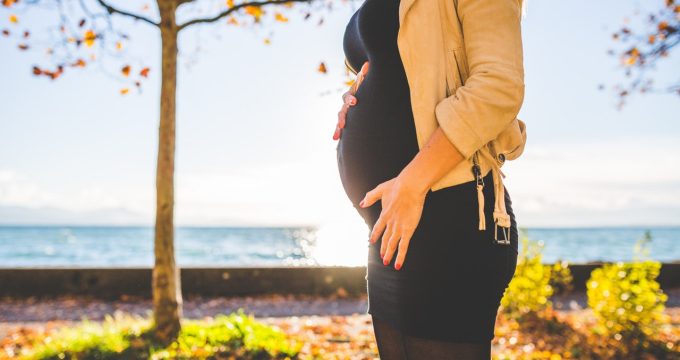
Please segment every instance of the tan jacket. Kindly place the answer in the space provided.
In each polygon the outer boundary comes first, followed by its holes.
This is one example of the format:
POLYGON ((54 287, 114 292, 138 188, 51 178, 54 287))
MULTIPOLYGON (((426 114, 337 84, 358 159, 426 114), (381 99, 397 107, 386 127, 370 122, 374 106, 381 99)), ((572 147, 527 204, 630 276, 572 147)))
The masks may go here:
MULTIPOLYGON (((432 191, 476 179, 472 171, 473 155, 478 158, 482 177, 493 168, 496 200, 494 218, 497 226, 510 227, 510 220, 505 210, 501 166, 505 160, 515 159, 522 153, 526 139, 524 123, 516 118, 524 99, 524 81, 523 54, 520 23, 521 19, 521 0, 401 0, 399 11, 400 26, 397 39, 399 51, 409 83, 412 107, 419 148, 422 148, 437 127, 441 127, 447 137, 466 159, 430 187, 432 191)), ((478 186, 480 230, 485 229, 481 186, 478 186)), ((345 58, 345 63, 353 73, 357 73, 345 58)))

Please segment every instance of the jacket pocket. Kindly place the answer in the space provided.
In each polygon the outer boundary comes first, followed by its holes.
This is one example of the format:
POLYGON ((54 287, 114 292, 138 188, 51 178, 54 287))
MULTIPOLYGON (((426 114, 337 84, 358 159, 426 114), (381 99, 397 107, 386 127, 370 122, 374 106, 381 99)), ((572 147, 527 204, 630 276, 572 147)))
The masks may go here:
POLYGON ((462 46, 451 51, 453 52, 456 64, 456 68, 458 72, 459 79, 462 87, 464 85, 469 75, 467 60, 467 57, 465 52, 465 48, 462 46))
POLYGON ((463 46, 455 49, 450 49, 446 51, 446 70, 447 92, 447 97, 455 93, 456 89, 464 85, 468 75, 467 66, 463 46))
POLYGON ((460 74, 456 60, 454 50, 447 50, 445 53, 445 63, 446 67, 445 71, 446 79, 446 97, 451 96, 456 90, 462 84, 460 74))

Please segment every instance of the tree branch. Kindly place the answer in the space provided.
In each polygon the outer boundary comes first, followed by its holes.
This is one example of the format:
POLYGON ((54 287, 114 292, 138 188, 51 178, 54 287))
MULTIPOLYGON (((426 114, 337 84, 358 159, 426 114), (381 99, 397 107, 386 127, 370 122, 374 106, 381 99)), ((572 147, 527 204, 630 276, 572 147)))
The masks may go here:
POLYGON ((189 26, 200 23, 211 23, 217 21, 242 8, 248 6, 258 6, 260 7, 273 4, 282 4, 296 2, 310 2, 314 0, 267 0, 265 1, 253 1, 239 4, 224 11, 212 17, 207 18, 203 18, 191 20, 182 24, 178 26, 178 31, 179 31, 189 26))
POLYGON ((143 16, 131 13, 114 7, 102 0, 96 0, 100 5, 106 9, 106 11, 110 14, 116 13, 121 15, 131 17, 135 19, 140 20, 147 23, 157 27, 161 25, 143 16))

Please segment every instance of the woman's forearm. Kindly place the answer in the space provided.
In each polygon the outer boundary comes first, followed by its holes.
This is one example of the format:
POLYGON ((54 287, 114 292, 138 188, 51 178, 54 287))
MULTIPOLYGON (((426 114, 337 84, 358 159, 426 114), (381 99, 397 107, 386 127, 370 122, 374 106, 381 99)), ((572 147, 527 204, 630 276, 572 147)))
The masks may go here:
POLYGON ((438 126, 428 141, 406 167, 402 171, 399 175, 400 181, 405 185, 412 188, 419 193, 425 194, 433 184, 445 175, 458 164, 464 160, 463 156, 453 144, 448 139, 443 132, 438 126))

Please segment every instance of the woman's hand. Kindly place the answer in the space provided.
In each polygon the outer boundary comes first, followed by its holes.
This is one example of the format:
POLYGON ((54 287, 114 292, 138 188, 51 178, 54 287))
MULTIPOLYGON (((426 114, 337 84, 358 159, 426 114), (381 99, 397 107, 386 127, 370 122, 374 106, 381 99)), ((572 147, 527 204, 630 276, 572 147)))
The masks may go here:
POLYGON ((360 205, 363 209, 380 199, 382 203, 382 209, 379 218, 373 228, 369 239, 373 244, 377 239, 379 234, 383 233, 380 253, 385 265, 389 264, 398 245, 398 252, 395 263, 395 269, 399 270, 403 265, 410 240, 421 218, 425 199, 428 189, 421 190, 415 182, 402 175, 398 176, 380 184, 366 194, 360 205))
POLYGON ((347 110, 350 106, 354 106, 357 101, 356 97, 354 96, 360 84, 363 80, 368 71, 369 63, 367 60, 362 66, 361 70, 357 73, 357 77, 355 81, 348 91, 342 95, 343 103, 341 110, 338 113, 338 120, 333 137, 334 140, 338 140, 340 138, 341 132, 345 125, 345 118, 347 110))

